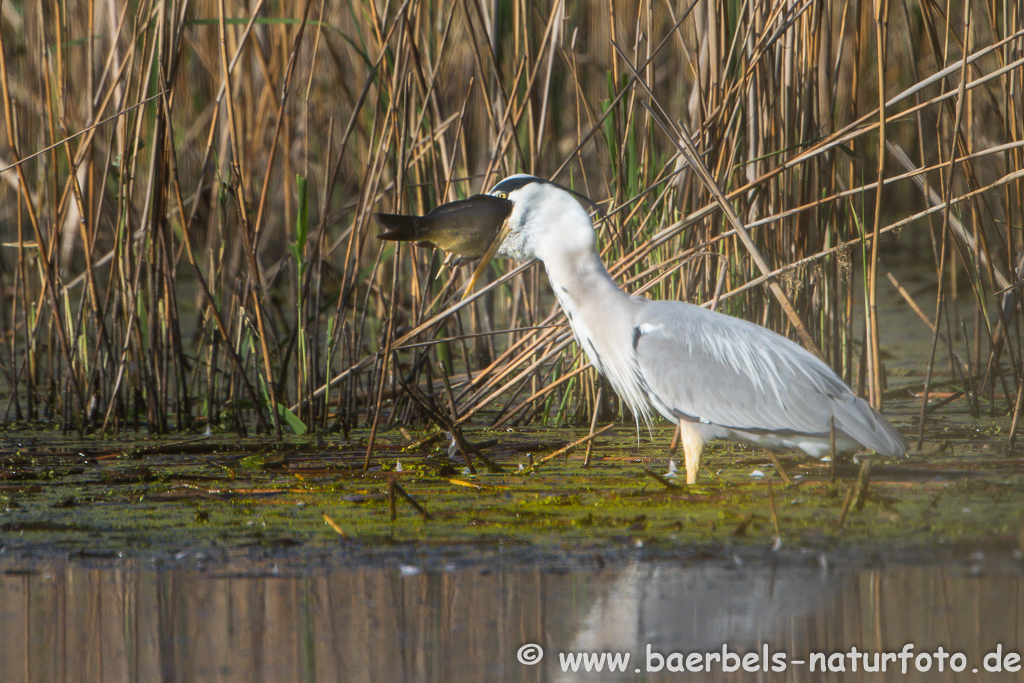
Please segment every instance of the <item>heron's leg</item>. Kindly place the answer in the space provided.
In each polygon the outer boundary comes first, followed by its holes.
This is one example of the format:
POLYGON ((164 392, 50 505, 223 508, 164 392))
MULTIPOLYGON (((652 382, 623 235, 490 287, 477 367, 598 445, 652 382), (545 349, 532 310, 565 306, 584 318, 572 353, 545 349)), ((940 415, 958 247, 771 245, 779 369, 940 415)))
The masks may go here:
POLYGON ((680 421, 679 424, 680 439, 684 449, 687 478, 687 484, 694 484, 702 461, 702 453, 705 441, 697 428, 689 422, 680 421))

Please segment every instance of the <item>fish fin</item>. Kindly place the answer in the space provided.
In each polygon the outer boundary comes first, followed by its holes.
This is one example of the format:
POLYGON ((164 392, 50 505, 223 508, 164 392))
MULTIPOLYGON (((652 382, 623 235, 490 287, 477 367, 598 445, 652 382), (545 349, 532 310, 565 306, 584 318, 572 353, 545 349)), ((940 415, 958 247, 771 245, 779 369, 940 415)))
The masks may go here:
POLYGON ((377 235, 377 239, 400 241, 411 241, 416 239, 418 217, 398 214, 375 213, 374 217, 380 225, 387 230, 377 235))

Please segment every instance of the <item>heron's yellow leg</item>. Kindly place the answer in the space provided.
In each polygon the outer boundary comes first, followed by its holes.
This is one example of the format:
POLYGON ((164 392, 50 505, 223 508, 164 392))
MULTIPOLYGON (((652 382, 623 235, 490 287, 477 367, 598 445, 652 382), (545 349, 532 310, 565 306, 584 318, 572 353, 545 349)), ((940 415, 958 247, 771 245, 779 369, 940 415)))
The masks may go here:
POLYGON ((687 476, 687 484, 694 484, 702 461, 702 453, 705 442, 703 438, 695 426, 688 422, 680 421, 679 425, 680 429, 681 442, 684 450, 687 476))

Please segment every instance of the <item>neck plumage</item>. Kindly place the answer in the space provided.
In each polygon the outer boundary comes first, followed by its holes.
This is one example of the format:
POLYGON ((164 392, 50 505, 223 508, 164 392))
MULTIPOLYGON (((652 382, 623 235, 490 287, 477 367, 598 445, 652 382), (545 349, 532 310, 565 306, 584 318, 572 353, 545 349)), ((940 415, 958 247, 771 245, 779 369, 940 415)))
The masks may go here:
POLYGON ((580 250, 565 250, 542 258, 554 293, 569 321, 576 339, 595 368, 608 379, 617 393, 631 409, 639 423, 640 417, 650 423, 650 407, 644 391, 633 349, 634 319, 639 300, 623 292, 611 277, 596 251, 592 249, 580 250))
POLYGON ((577 312, 590 313, 593 304, 600 304, 608 300, 627 300, 631 298, 621 290, 613 280, 598 254, 590 248, 582 253, 564 252, 553 258, 544 259, 544 263, 552 288, 566 314, 575 317, 577 312))

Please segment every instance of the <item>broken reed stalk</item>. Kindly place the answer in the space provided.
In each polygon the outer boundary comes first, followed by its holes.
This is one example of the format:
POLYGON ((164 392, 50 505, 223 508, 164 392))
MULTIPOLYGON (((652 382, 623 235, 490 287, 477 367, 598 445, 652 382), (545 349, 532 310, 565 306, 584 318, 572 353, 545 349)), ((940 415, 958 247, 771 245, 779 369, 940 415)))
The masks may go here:
POLYGON ((348 540, 348 536, 340 525, 332 518, 325 512, 323 512, 322 517, 327 525, 331 527, 343 540, 348 540))
POLYGON ((857 482, 855 480, 849 484, 836 524, 836 528, 840 533, 845 525, 846 518, 854 498, 855 491, 857 487, 857 482))
POLYGON ((861 466, 857 479, 851 482, 847 490, 836 526, 837 531, 842 531, 849 512, 852 506, 858 511, 862 510, 867 498, 870 479, 871 461, 867 459, 861 466))
POLYGON ((397 520, 396 499, 396 491, 397 485, 393 477, 389 477, 388 482, 388 499, 389 519, 393 522, 397 520))
POLYGON ((401 497, 405 501, 421 516, 424 522, 432 520, 432 516, 427 512, 426 508, 410 496, 397 482, 395 477, 391 476, 388 480, 388 491, 389 511, 390 521, 396 521, 397 517, 396 502, 396 495, 401 497))
POLYGON ((681 440, 681 426, 677 423, 673 431, 673 436, 666 454, 670 456, 676 456, 681 440))
MULTIPOLYGON (((472 464, 471 455, 475 453, 479 458, 479 450, 474 447, 465 439, 459 426, 454 419, 450 418, 424 395, 416 385, 411 385, 402 378, 398 378, 407 394, 412 397, 436 424, 441 429, 450 434, 464 458, 471 474, 476 474, 476 470, 472 464)), ((440 433, 437 437, 433 435, 422 440, 417 445, 422 445, 440 436, 440 433)))
POLYGON ((755 513, 751 512, 742 519, 733 530, 731 534, 734 537, 744 536, 749 526, 753 521, 755 517, 755 513))
POLYGON ((829 473, 830 483, 835 485, 836 479, 836 467, 837 455, 835 421, 834 415, 831 415, 829 421, 829 442, 830 452, 829 473))
POLYGON ((1016 438, 1019 426, 1022 409, 1024 405, 1024 382, 1019 384, 1012 420, 1008 438, 1008 445, 1007 449, 1010 456, 1012 457, 1015 451, 1015 446, 1016 438))
POLYGON ((777 539, 781 539, 781 531, 778 517, 774 491, 771 480, 766 481, 767 487, 771 518, 775 533, 777 539))
POLYGON ((611 423, 601 429, 573 442, 562 448, 554 452, 536 460, 534 467, 538 466, 565 454, 569 452, 582 444, 591 442, 592 440, 616 426, 615 423, 611 423))
MULTIPOLYGON (((595 399, 589 433, 593 435, 595 431, 599 413, 601 407, 603 394, 603 387, 600 387, 595 399)), ((594 441, 591 437, 591 440, 587 442, 587 447, 582 467, 589 467, 594 441)))
POLYGON ((786 485, 789 486, 793 484, 793 480, 791 478, 782 466, 777 457, 771 450, 767 450, 766 453, 786 485))
POLYGON ((682 489, 683 487, 668 480, 668 479, 648 468, 644 468, 644 473, 666 488, 671 490, 682 489))
POLYGON ((490 473, 500 473, 505 470, 482 453, 481 448, 473 445, 466 440, 463 434, 457 406, 447 372, 442 363, 438 363, 439 369, 451 413, 449 425, 449 430, 456 442, 460 450, 465 455, 471 474, 476 472, 469 458, 470 453, 476 456, 487 468, 490 473))

